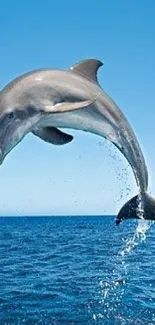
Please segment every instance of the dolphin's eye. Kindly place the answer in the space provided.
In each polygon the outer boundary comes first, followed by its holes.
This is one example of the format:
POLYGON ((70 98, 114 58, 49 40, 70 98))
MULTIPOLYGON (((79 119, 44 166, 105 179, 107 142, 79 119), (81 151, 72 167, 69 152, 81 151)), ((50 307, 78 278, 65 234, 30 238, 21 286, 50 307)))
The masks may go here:
POLYGON ((9 120, 10 118, 10 120, 14 118, 14 112, 11 112, 7 114, 8 118, 9 120))

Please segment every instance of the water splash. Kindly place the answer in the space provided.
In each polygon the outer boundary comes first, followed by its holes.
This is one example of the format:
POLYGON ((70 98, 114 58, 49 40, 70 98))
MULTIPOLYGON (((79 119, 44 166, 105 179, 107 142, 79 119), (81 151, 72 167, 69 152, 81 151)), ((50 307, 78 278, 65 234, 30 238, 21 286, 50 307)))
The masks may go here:
POLYGON ((132 250, 136 247, 141 243, 146 241, 146 236, 147 232, 150 228, 153 222, 144 219, 144 209, 143 202, 141 194, 139 194, 138 199, 138 201, 137 214, 139 218, 135 232, 133 236, 129 238, 124 241, 125 244, 119 253, 123 258, 125 256, 132 252, 132 250))
MULTIPOLYGON (((123 316, 121 314, 121 309, 124 292, 129 281, 129 268, 132 266, 127 262, 127 258, 139 244, 145 243, 147 237, 147 233, 151 226, 153 222, 152 221, 144 220, 144 213, 143 204, 141 196, 139 196, 138 213, 140 219, 137 222, 137 226, 134 234, 130 237, 126 239, 122 239, 123 243, 122 247, 123 246, 116 257, 114 268, 109 281, 109 276, 105 281, 101 280, 99 284, 101 292, 101 298, 99 303, 103 305, 103 309, 102 313, 93 314, 93 319, 96 321, 101 318, 105 318, 110 320, 111 318, 116 319, 123 316)), ((125 324, 122 321, 121 324, 125 324)))
POLYGON ((148 230, 150 229, 152 222, 144 220, 138 220, 138 222, 136 230, 133 236, 124 240, 123 238, 124 244, 124 245, 120 252, 119 253, 120 256, 124 257, 133 251, 133 249, 139 245, 141 243, 146 241, 146 235, 148 230))
POLYGON ((99 301, 100 307, 101 307, 100 312, 96 313, 93 313, 93 321, 97 321, 102 318, 104 321, 106 318, 106 324, 109 324, 107 320, 115 319, 115 317, 118 313, 118 310, 121 305, 121 301, 123 296, 124 290, 124 286, 126 282, 124 279, 118 278, 114 271, 112 275, 113 280, 110 280, 106 279, 105 281, 101 280, 99 284, 100 286, 100 295, 101 297, 99 301))

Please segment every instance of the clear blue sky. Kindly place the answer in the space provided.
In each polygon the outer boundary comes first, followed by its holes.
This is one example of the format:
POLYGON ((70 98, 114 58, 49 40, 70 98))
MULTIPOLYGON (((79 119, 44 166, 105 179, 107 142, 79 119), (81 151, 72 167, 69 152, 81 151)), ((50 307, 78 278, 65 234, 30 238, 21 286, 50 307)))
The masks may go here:
MULTIPOLYGON (((154 21, 155 13, 155 2, 141 0, 81 1, 66 1, 36 0, 29 1, 16 0, 12 1, 2 0, 0 14, 1 43, 0 48, 0 84, 1 88, 17 75, 38 68, 61 68, 66 69, 71 65, 85 58, 97 58, 103 60, 104 64, 99 73, 99 79, 102 86, 118 104, 127 116, 137 135, 144 152, 149 169, 150 179, 150 190, 155 195, 155 25, 154 21)), ((99 214, 116 213, 125 201, 137 191, 132 173, 125 160, 113 146, 96 136, 80 132, 72 131, 75 137, 73 142, 65 146, 57 147, 45 143, 30 134, 8 155, 0 169, 0 215, 13 214, 21 215, 34 214, 99 214)))

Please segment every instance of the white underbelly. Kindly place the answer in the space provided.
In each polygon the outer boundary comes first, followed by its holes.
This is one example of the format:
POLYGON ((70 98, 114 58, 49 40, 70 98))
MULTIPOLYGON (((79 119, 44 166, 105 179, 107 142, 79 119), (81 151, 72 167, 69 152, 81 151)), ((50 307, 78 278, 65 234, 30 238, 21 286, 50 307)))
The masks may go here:
POLYGON ((113 127, 105 118, 100 116, 95 109, 91 110, 91 108, 86 108, 81 110, 62 113, 52 114, 42 120, 42 126, 49 126, 59 128, 71 128, 71 129, 87 131, 101 136, 106 138, 111 141, 115 143, 119 146, 119 139, 117 130, 113 128, 113 127))

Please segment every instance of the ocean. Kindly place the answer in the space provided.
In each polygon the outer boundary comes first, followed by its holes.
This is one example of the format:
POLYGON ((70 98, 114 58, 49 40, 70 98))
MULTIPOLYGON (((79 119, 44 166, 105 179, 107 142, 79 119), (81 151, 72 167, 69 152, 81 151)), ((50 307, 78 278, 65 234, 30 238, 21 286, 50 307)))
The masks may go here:
POLYGON ((155 324, 155 236, 154 225, 146 222, 133 220, 124 221, 119 227, 115 226, 115 217, 109 216, 64 216, 60 217, 0 217, 0 325, 15 325, 22 324, 33 325, 38 324, 51 325, 95 325, 99 324, 110 325, 150 325, 155 324))

